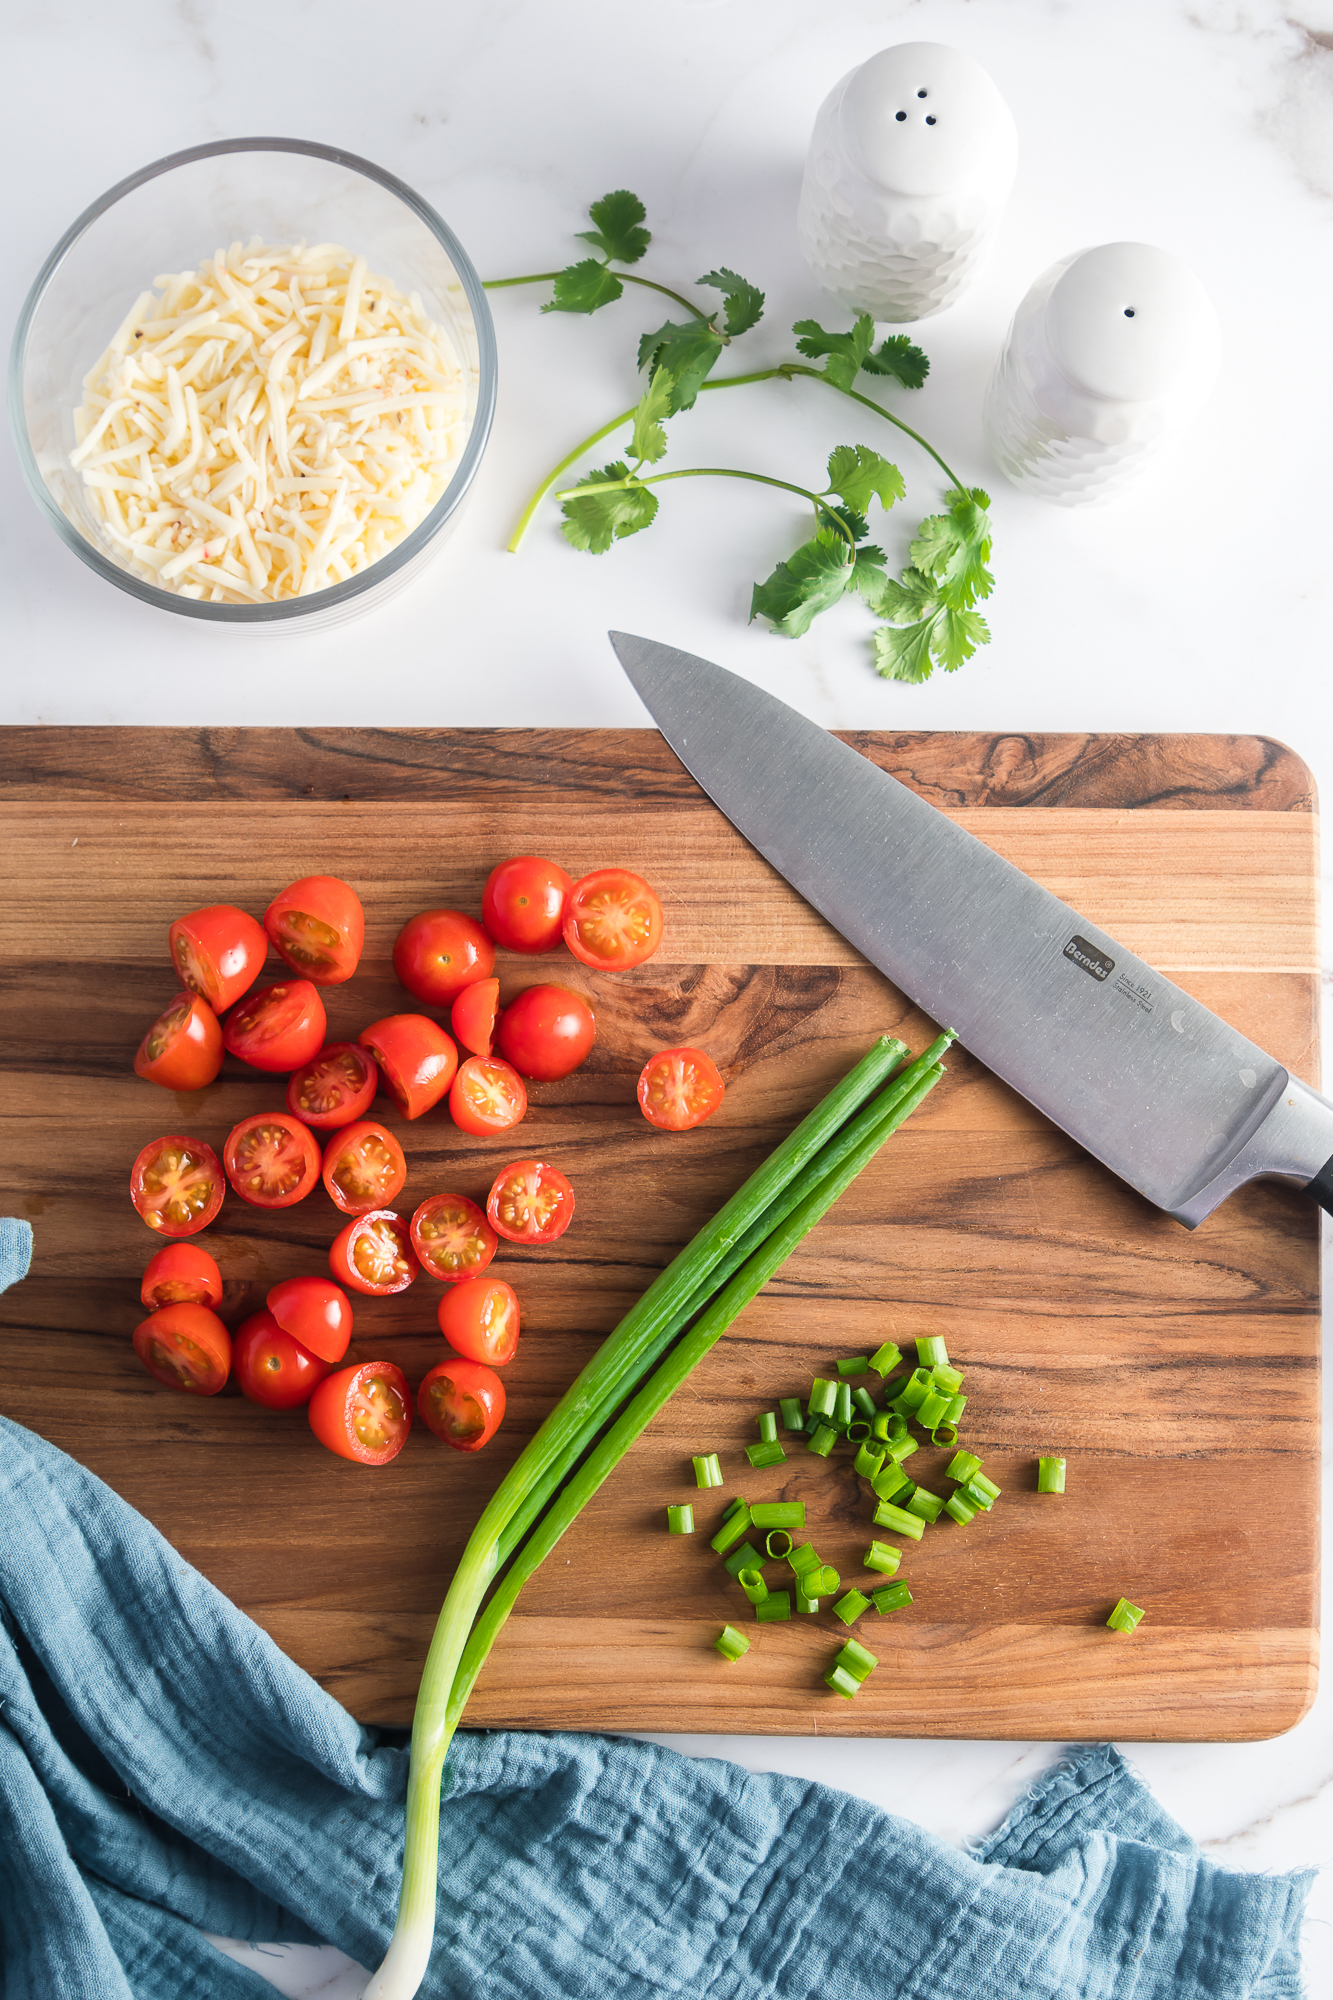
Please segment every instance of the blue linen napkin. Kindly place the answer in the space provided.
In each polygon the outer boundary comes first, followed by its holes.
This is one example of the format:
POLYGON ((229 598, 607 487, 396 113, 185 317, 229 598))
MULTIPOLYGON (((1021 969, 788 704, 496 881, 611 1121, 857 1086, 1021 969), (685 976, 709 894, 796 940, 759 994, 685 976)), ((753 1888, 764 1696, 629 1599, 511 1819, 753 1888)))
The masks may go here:
MULTIPOLYGON (((423 1993, 452 2000, 698 2000, 1130 2000, 1298 2000, 1300 1915, 1314 1874, 1238 1875, 1206 1861, 1109 1745, 1083 1750, 1058 1769, 971 1855, 857 1799, 818 1785, 601 1736, 497 1732, 460 1734, 445 1768, 436 1946, 423 1993)), ((0 1936, 5 2000, 272 2000, 272 1987, 213 1949, 201 1931, 256 1941, 330 1941, 367 1967, 377 1964, 391 1934, 401 1860, 406 1735, 360 1726, 105 1485, 46 1442, 0 1417, 0 1936)), ((0 1288, 25 1270, 30 1239, 0 1222, 0 1288)))

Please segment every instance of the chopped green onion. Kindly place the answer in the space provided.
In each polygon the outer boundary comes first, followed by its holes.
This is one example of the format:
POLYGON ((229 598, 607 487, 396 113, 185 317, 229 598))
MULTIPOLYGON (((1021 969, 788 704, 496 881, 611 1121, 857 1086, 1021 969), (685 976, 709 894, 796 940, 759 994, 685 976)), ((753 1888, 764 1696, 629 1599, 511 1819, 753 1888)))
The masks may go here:
POLYGON ((751 1525, 750 1509, 743 1500, 729 1509, 720 1528, 712 1538, 710 1545, 715 1552, 724 1553, 751 1525))
POLYGON ((786 1453, 781 1443, 776 1438, 771 1441, 765 1441, 746 1447, 746 1454, 750 1465, 756 1469, 763 1469, 785 1461, 786 1453))
POLYGON ((862 1684, 878 1665, 878 1657, 850 1637, 836 1656, 835 1663, 843 1668, 862 1684))
POLYGON ((789 1528, 805 1526, 806 1503, 802 1501, 780 1501, 765 1503, 755 1503, 751 1508, 751 1519, 755 1527, 765 1529, 781 1527, 789 1528))
POLYGON ((849 1427, 852 1420, 852 1400, 850 1383, 843 1381, 837 1385, 835 1414, 835 1420, 839 1429, 844 1431, 849 1427))
POLYGON ((824 1426, 825 1420, 822 1416, 815 1414, 809 1414, 806 1419, 804 1426, 804 1430, 807 1437, 815 1435, 824 1426))
POLYGON ((841 1579, 837 1570, 830 1565, 824 1565, 819 1572, 817 1578, 811 1578, 812 1582, 817 1580, 820 1596, 832 1596, 840 1586, 841 1579))
POLYGON ((835 1363, 839 1378, 852 1377, 869 1372, 870 1364, 868 1357, 860 1356, 840 1359, 835 1363))
POLYGON ((750 1648, 751 1640, 729 1624, 723 1626, 721 1633, 714 1643, 716 1650, 726 1659, 733 1662, 742 1657, 750 1648))
POLYGON ((979 1510, 988 1512, 993 1508, 995 1497, 981 1489, 975 1479, 965 1483, 959 1491, 966 1502, 979 1510))
POLYGON ((790 1555, 793 1546, 792 1537, 786 1529, 776 1528, 767 1533, 765 1544, 766 1552, 771 1560, 784 1560, 790 1555))
POLYGON ((956 1425, 966 1406, 968 1399, 966 1395, 956 1393, 951 1399, 945 1415, 945 1422, 956 1425))
POLYGON ((784 1590, 769 1593, 763 1600, 755 1605, 755 1615, 760 1622, 777 1622, 789 1620, 791 1616, 791 1601, 789 1592, 784 1590))
POLYGON ((833 1691, 847 1699, 853 1699, 859 1691, 860 1682, 842 1667, 835 1663, 826 1673, 824 1677, 826 1685, 833 1691))
POLYGON ((716 1453, 703 1456, 695 1456, 692 1461, 697 1487, 702 1488, 720 1487, 724 1482, 719 1459, 716 1453))
POLYGON ((837 1390, 836 1382, 814 1377, 807 1405, 807 1413, 812 1416, 826 1417, 832 1414, 835 1406, 837 1390))
POLYGON ((862 1567, 892 1576, 897 1571, 902 1558, 900 1549, 873 1540, 863 1559, 862 1567))
POLYGON ((921 1400, 914 1413, 916 1422, 923 1428, 929 1430, 944 1419, 951 1404, 952 1398, 933 1387, 921 1400))
POLYGON ((983 1497, 992 1502, 1001 1496, 1001 1488, 981 1471, 976 1471, 965 1484, 972 1497, 983 1497))
POLYGON ((1066 1459, 1062 1458, 1053 1458, 1041 1457, 1038 1462, 1038 1492, 1062 1494, 1065 1490, 1066 1459))
POLYGON ((692 1504, 670 1506, 666 1508, 669 1533, 677 1535, 688 1535, 694 1533, 694 1521, 692 1504))
POLYGON ((895 1437, 890 1437, 887 1444, 887 1454, 899 1463, 919 1450, 919 1441, 907 1434, 895 1437))
POLYGON ((894 1400, 893 1407, 902 1409, 903 1413, 914 1412, 934 1387, 930 1370, 919 1366, 904 1382, 899 1394, 894 1400))
POLYGON ((879 1412, 872 1393, 864 1387, 857 1387, 852 1393, 852 1403, 869 1425, 879 1412))
POLYGON ((1122 1596, 1117 1602, 1106 1622, 1108 1627, 1127 1634, 1133 1634, 1145 1614, 1143 1609, 1132 1604, 1122 1596))
POLYGON ((882 1466, 886 1454, 884 1445, 867 1440, 861 1443, 855 1459, 853 1469, 857 1476, 873 1480, 882 1466))
POLYGON ((733 1579, 737 1578, 741 1569, 748 1567, 759 1567, 764 1559, 756 1548, 747 1542, 727 1557, 724 1566, 733 1579))
POLYGON ((847 1442, 860 1446, 866 1443, 872 1436, 870 1423, 861 1419, 855 1419, 849 1426, 847 1432, 847 1442))
POLYGON ((807 1449, 822 1457, 828 1458, 838 1435, 836 1428, 822 1422, 807 1442, 807 1449))
POLYGON ((805 1419, 799 1397, 780 1398, 779 1407, 786 1430, 790 1432, 801 1432, 804 1428, 805 1419))
POLYGON ((762 1603, 769 1595, 768 1587, 759 1568, 747 1566, 740 1570, 736 1579, 749 1601, 755 1605, 762 1603))
POLYGON ((928 1368, 938 1364, 948 1364, 948 1355, 945 1340, 940 1336, 928 1336, 915 1339, 919 1363, 928 1368))
POLYGON ((853 1586, 831 1607, 834 1615, 849 1626, 869 1608, 870 1600, 853 1586))
POLYGON ((760 1441, 766 1443, 775 1441, 777 1436, 777 1421, 776 1414, 772 1412, 765 1412, 758 1417, 757 1422, 760 1441))
POLYGON ((887 1410, 881 1410, 876 1413, 871 1425, 872 1435, 879 1441, 887 1443, 891 1433, 890 1427, 894 1420, 893 1413, 887 1410))
POLYGON ((907 1511, 887 1501, 880 1501, 874 1516, 874 1525, 903 1533, 918 1541, 923 1538, 925 1522, 921 1516, 907 1511))
POLYGON ((877 1499, 887 1501, 909 1484, 907 1476, 893 1457, 887 1455, 879 1471, 871 1477, 872 1491, 877 1499))
POLYGON ((821 1601, 818 1597, 807 1597, 798 1585, 794 1593, 795 1601, 795 1610, 798 1615, 810 1615, 819 1613, 821 1601))
POLYGON ((905 1580, 894 1584, 881 1587, 872 1592, 871 1600, 878 1613, 885 1614, 912 1603, 913 1597, 905 1580))
POLYGON ((931 1368, 932 1377, 937 1387, 945 1391, 951 1396, 956 1394, 961 1389, 964 1378, 962 1372, 947 1363, 938 1363, 931 1368))
POLYGON ((916 1483, 908 1479, 902 1489, 892 1496, 894 1504, 901 1508, 907 1508, 917 1489, 916 1483))
POLYGON ((869 1361, 869 1368, 883 1377, 887 1376, 902 1360, 901 1350, 893 1341, 882 1344, 869 1361))
POLYGON ((961 1490, 952 1495, 945 1503, 945 1510, 959 1525, 965 1525, 974 1520, 979 1509, 964 1498, 961 1490))
POLYGON ((980 1458, 965 1450, 959 1450, 946 1469, 946 1477, 963 1484, 980 1470, 982 1462, 980 1458))
POLYGON ((928 1524, 935 1524, 945 1504, 944 1498, 918 1486, 907 1504, 908 1511, 918 1515, 928 1524))
POLYGON ((786 1558, 791 1569, 798 1578, 803 1578, 822 1568, 822 1561, 810 1542, 795 1545, 786 1558))
POLYGON ((743 1496, 738 1495, 729 1501, 724 1512, 724 1521, 729 1519, 736 1513, 746 1508, 747 1504, 743 1496))
POLYGON ((931 1443, 938 1448, 951 1450, 957 1445, 958 1437, 957 1427, 954 1423, 946 1421, 935 1428, 931 1434, 931 1443))

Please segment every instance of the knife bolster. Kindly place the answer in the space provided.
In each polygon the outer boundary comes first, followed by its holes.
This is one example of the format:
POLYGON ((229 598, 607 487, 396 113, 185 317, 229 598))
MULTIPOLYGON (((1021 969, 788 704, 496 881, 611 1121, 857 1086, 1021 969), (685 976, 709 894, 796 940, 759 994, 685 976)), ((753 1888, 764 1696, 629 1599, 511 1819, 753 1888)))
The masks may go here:
POLYGON ((1268 1115, 1223 1170, 1169 1212, 1188 1227, 1196 1227, 1230 1194, 1251 1180, 1270 1177, 1301 1188, 1328 1211, 1333 1212, 1333 1104, 1291 1074, 1268 1115))

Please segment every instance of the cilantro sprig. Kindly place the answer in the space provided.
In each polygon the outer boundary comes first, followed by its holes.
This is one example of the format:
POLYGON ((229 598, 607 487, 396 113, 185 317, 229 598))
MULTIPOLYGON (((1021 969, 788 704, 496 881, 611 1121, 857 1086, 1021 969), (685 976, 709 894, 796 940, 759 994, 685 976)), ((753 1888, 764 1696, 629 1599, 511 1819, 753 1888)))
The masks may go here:
POLYGON ((651 241, 643 203, 628 190, 618 190, 590 205, 591 228, 579 237, 600 252, 555 271, 495 281, 488 288, 549 281, 554 290, 542 310, 591 313, 621 298, 627 283, 655 291, 684 308, 687 319, 668 319, 639 341, 638 364, 648 383, 637 401, 579 443, 544 479, 530 498, 508 547, 516 551, 540 503, 566 472, 604 438, 630 425, 626 454, 559 492, 565 537, 577 549, 598 555, 653 524, 660 507, 654 488, 681 478, 724 477, 772 487, 801 497, 813 511, 812 533, 752 591, 751 612, 785 636, 801 636, 815 618, 851 593, 877 616, 872 655, 881 675, 914 684, 938 669, 953 671, 990 639, 989 628, 975 606, 991 594, 989 497, 979 488, 967 488, 930 443, 891 409, 856 387, 865 378, 911 390, 921 387, 930 371, 928 357, 902 333, 875 344, 873 319, 861 314, 849 329, 828 329, 812 318, 794 323, 797 355, 746 373, 718 377, 713 371, 733 342, 760 324, 765 301, 760 289, 724 265, 695 281, 720 295, 704 304, 626 267, 641 261, 651 241), (863 444, 838 445, 828 459, 828 483, 821 491, 741 467, 698 466, 653 472, 668 453, 668 422, 694 407, 701 393, 766 381, 815 379, 894 426, 927 453, 949 481, 943 510, 921 521, 900 576, 889 576, 886 553, 868 540, 871 502, 886 511, 905 496, 899 467, 863 444))

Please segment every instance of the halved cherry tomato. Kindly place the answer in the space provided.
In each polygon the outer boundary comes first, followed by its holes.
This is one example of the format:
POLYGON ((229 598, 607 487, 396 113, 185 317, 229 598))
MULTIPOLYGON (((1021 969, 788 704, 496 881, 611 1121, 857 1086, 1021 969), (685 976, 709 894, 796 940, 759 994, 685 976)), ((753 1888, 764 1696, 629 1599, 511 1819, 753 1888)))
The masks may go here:
POLYGON ((464 1359, 447 1361, 430 1370, 421 1383, 417 1400, 419 1416, 436 1437, 457 1450, 473 1452, 482 1448, 496 1432, 505 1412, 505 1391, 501 1379, 485 1364, 464 1359))
POLYGON ((145 1269, 141 1284, 141 1301, 150 1312, 169 1304, 188 1303, 215 1308, 223 1299, 223 1284, 218 1265, 210 1254, 198 1246, 187 1243, 171 1243, 156 1252, 145 1269))
POLYGON ((305 979, 281 983, 247 996, 227 1017, 223 1025, 223 1041, 228 1051, 257 1069, 271 1073, 289 1072, 309 1062, 325 1041, 326 1013, 316 987, 305 979))
POLYGON ((233 1344, 234 1369, 242 1395, 256 1404, 273 1409, 290 1409, 306 1403, 321 1380, 332 1371, 330 1363, 314 1354, 280 1326, 271 1312, 264 1310, 249 1316, 237 1330, 233 1344))
POLYGON ((672 1131, 688 1130, 710 1117, 723 1101, 724 1083, 712 1059, 704 1051, 683 1047, 657 1053, 646 1064, 638 1080, 637 1095, 644 1116, 653 1126, 672 1131))
POLYGON ((163 1236, 178 1237, 193 1235, 209 1225, 220 1209, 226 1184, 221 1164, 208 1144, 183 1135, 169 1135, 149 1143, 138 1155, 131 1170, 130 1191, 134 1206, 147 1225, 163 1236))
POLYGON ((227 1178, 235 1192, 253 1206, 273 1209, 288 1208, 308 1195, 320 1176, 322 1153, 310 1128, 286 1112, 257 1114, 238 1123, 229 1134, 224 1147, 223 1160, 227 1178))
POLYGON ((368 1053, 354 1043, 328 1044, 289 1078, 286 1096, 289 1111, 307 1125, 320 1130, 337 1129, 363 1116, 372 1104, 378 1085, 378 1070, 368 1053))
POLYGON ((482 897, 482 921, 491 938, 506 949, 532 954, 552 951, 560 944, 565 911, 573 885, 567 874, 555 864, 537 856, 519 856, 499 864, 489 875, 482 897))
POLYGON ((212 1007, 195 992, 187 990, 179 994, 148 1030, 135 1056, 133 1066, 139 1076, 175 1091, 193 1091, 204 1087, 216 1078, 223 1060, 222 1031, 212 1007))
POLYGON ((267 935, 257 920, 236 906, 218 904, 176 918, 169 928, 169 947, 174 968, 185 986, 198 994, 220 1015, 248 990, 262 970, 268 947, 267 935))
POLYGON ((585 875, 573 886, 563 929, 564 941, 574 956, 586 965, 601 969, 624 969, 641 964, 652 956, 661 942, 664 923, 663 909, 654 891, 644 879, 624 868, 605 868, 585 875))
POLYGON ((346 1352, 352 1334, 353 1320, 352 1307, 344 1292, 329 1280, 315 1276, 301 1276, 280 1282, 269 1290, 266 1301, 267 1308, 280 1328, 318 1358, 331 1364, 339 1362, 346 1352))
POLYGON ((338 1208, 347 1214, 358 1215, 387 1206, 402 1188, 406 1179, 406 1162, 400 1144, 382 1125, 372 1121, 360 1121, 335 1133, 325 1148, 322 1171, 325 1187, 338 1208))
POLYGON ((167 1304, 136 1327, 132 1337, 135 1350, 148 1372, 165 1385, 195 1395, 213 1395, 224 1386, 230 1370, 232 1354, 230 1337, 224 1324, 207 1306, 189 1303, 167 1304))
POLYGON ((356 893, 347 882, 328 876, 309 876, 292 883, 268 906, 263 927, 276 950, 294 972, 318 985, 340 984, 351 978, 361 957, 364 940, 364 910, 356 893))
POLYGON ((485 1057, 491 1055, 499 1007, 499 980, 492 978, 477 981, 466 987, 454 1001, 451 1012, 451 1024, 455 1038, 472 1054, 485 1057))
POLYGON ((464 1358, 499 1367, 511 1360, 518 1346, 520 1330, 519 1302, 512 1288, 502 1281, 483 1276, 472 1278, 450 1287, 441 1297, 437 1310, 440 1330, 451 1347, 464 1358))
POLYGON ((443 908, 423 911, 408 921, 400 932, 393 948, 394 969, 399 980, 417 1000, 442 1008, 451 1004, 461 990, 473 981, 491 977, 496 947, 481 925, 464 913, 443 908))
POLYGON ((409 1013, 389 1016, 368 1026, 358 1037, 359 1044, 371 1054, 391 1095, 406 1118, 412 1120, 426 1112, 447 1093, 458 1067, 457 1047, 437 1023, 423 1014, 409 1013))
POLYGON ((501 1052, 523 1075, 537 1081, 556 1081, 571 1073, 586 1059, 595 1039, 595 1018, 583 996, 557 985, 539 985, 523 990, 503 1013, 496 1038, 501 1052))
POLYGON ((316 1388, 308 1406, 309 1424, 320 1442, 340 1456, 365 1465, 383 1465, 395 1458, 406 1440, 412 1421, 411 1397, 405 1377, 397 1366, 385 1361, 371 1361, 330 1374, 316 1388))
POLYGON ((452 1120, 463 1131, 477 1136, 506 1130, 521 1121, 527 1110, 527 1097, 524 1084, 514 1068, 498 1058, 474 1056, 462 1063, 450 1092, 449 1107, 452 1120))
POLYGON ((444 1192, 428 1198, 414 1213, 410 1224, 412 1247, 426 1272, 442 1282, 453 1283, 479 1275, 492 1260, 498 1246, 498 1238, 480 1208, 464 1196, 444 1192))
POLYGON ((487 1217, 495 1231, 508 1241, 520 1243, 549 1243, 563 1235, 573 1217, 575 1202, 572 1187, 564 1174, 546 1162, 530 1159, 513 1162, 497 1176, 487 1200, 487 1217))
POLYGON ((329 1265, 335 1277, 358 1292, 373 1296, 386 1296, 403 1291, 418 1277, 421 1268, 412 1246, 409 1221, 390 1210, 372 1210, 353 1219, 342 1229, 329 1250, 329 1265))

